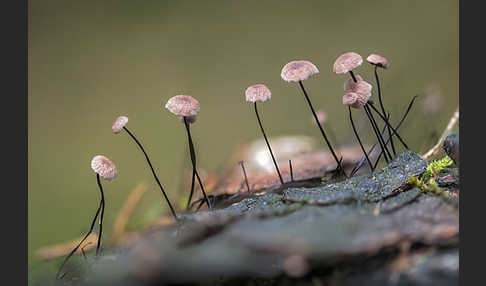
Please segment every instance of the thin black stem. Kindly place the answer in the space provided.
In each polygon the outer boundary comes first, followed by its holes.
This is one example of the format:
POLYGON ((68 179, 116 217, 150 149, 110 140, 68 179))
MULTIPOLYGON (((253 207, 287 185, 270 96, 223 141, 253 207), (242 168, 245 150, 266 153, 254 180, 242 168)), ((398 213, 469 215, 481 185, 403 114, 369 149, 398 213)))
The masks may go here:
MULTIPOLYGON (((377 160, 375 161, 374 168, 376 169, 380 159, 383 152, 383 150, 382 150, 377 157, 377 160)), ((385 125, 382 130, 381 135, 383 136, 386 130, 387 130, 387 126, 385 125)), ((388 143, 391 139, 391 137, 389 137, 385 143, 385 145, 388 144, 388 143)), ((389 112, 387 118, 390 118, 390 114, 389 112)))
POLYGON ((196 177, 198 181, 201 188, 202 192, 207 204, 208 204, 208 208, 211 209, 212 209, 212 205, 209 199, 209 198, 206 193, 203 186, 202 181, 196 169, 195 171, 196 177))
POLYGON ((102 207, 101 212, 99 224, 99 235, 97 243, 96 254, 97 255, 99 255, 102 237, 103 220, 105 207, 105 203, 104 194, 99 174, 97 174, 97 182, 100 190, 101 196, 101 203, 102 207))
POLYGON ((354 74, 352 70, 349 71, 349 72, 352 78, 355 83, 357 82, 357 79, 354 74))
POLYGON ((338 141, 337 137, 336 137, 334 132, 329 123, 324 122, 322 125, 323 125, 323 129, 325 127, 329 136, 329 139, 334 142, 338 142, 338 141))
MULTIPOLYGON (((397 123, 396 129, 398 129, 401 125, 402 123, 409 113, 409 112, 411 109, 414 102, 418 96, 414 96, 409 105, 404 115, 398 124, 397 123)), ((386 142, 387 144, 390 139, 391 141, 391 137, 389 137, 386 142)), ((381 152, 378 156, 378 161, 382 154, 381 152)))
MULTIPOLYGON (((413 104, 418 97, 418 95, 416 96, 414 96, 410 102, 406 111, 397 125, 396 127, 397 131, 406 118, 410 111, 413 105, 413 104)), ((364 156, 360 161, 355 167, 351 173, 351 175, 353 175, 360 169, 363 164, 365 160, 364 156)), ((369 156, 377 144, 377 142, 375 142, 368 152, 368 154, 369 156)), ((378 156, 378 160, 380 156, 381 158, 382 152, 378 155, 378 156)), ((382 134, 384 133, 385 129, 383 129, 382 134)), ((390 140, 390 138, 387 139, 390 140)), ((376 168, 376 163, 375 166, 376 168)))
MULTIPOLYGON (((57 278, 59 279, 63 277, 66 273, 61 277, 59 275, 64 266, 70 258, 79 248, 82 244, 88 237, 92 232, 96 223, 96 221, 101 210, 103 202, 100 199, 100 203, 95 215, 92 221, 90 228, 88 232, 75 248, 70 252, 64 260, 59 269, 56 275, 57 278)), ((100 236, 98 236, 98 240, 100 240, 100 236)))
POLYGON ((239 161, 239 165, 240 164, 243 171, 244 176, 246 185, 247 187, 247 191, 250 193, 251 192, 250 189, 247 176, 244 166, 244 161, 239 161))
POLYGON ((385 146, 384 145, 384 141, 382 141, 383 139, 373 120, 369 110, 365 104, 364 109, 366 114, 371 124, 373 130, 381 148, 384 153, 384 158, 387 163, 389 163, 389 157, 391 160, 391 155, 389 155, 389 150, 387 153, 387 150, 385 146))
POLYGON ((149 158, 149 157, 141 144, 133 134, 125 127, 123 127, 123 128, 137 144, 145 156, 147 162, 158 185, 162 193, 168 204, 172 214, 176 220, 178 219, 175 211, 167 195, 158 178, 156 174, 149 158))
POLYGON ((184 116, 183 118, 187 133, 191 160, 193 167, 193 172, 196 176, 198 180, 202 192, 205 200, 209 209, 213 209, 210 202, 207 196, 202 182, 197 171, 196 164, 196 157, 194 149, 194 145, 192 139, 192 135, 191 137, 189 122, 188 122, 186 117, 184 116))
POLYGON ((81 250, 82 254, 84 259, 87 260, 86 253, 85 255, 84 247, 82 247, 81 250))
MULTIPOLYGON (((377 71, 378 67, 376 64, 375 67, 374 71, 377 84, 378 94, 380 106, 383 114, 387 114, 386 113, 382 99, 381 88, 379 79, 377 71)), ((392 136, 390 127, 388 125, 387 127, 389 136, 393 154, 396 156, 396 152, 392 136)))
POLYGON ((190 204, 193 196, 195 185, 195 172, 193 168, 191 183, 191 189, 189 197, 187 203, 186 209, 189 209, 190 204))
MULTIPOLYGON (((382 150, 386 150, 388 155, 390 153, 389 152, 383 142, 385 142, 384 141, 379 131, 375 121, 371 113, 367 110, 365 105, 365 112, 371 124, 373 130, 377 138, 379 143, 382 150)), ((356 83, 358 82, 352 70, 349 71, 349 72, 354 82, 356 83)), ((385 153, 384 159, 388 164, 388 158, 385 153)), ((374 169, 371 164, 370 166, 373 173, 374 169)), ((365 151, 364 150, 364 154, 367 155, 365 151)), ((369 159, 367 163, 370 163, 369 159)), ((357 132, 354 133, 357 135, 357 132)), ((390 158, 391 160, 391 156, 390 154, 390 158)))
POLYGON ((268 140, 263 127, 261 121, 258 111, 257 106, 257 102, 254 102, 254 108, 257 118, 257 119, 263 135, 268 148, 273 161, 275 167, 279 177, 281 184, 285 184, 284 183, 276 161, 271 148, 268 140))
MULTIPOLYGON (((198 211, 204 203, 205 202, 204 198, 199 200, 194 202, 193 204, 198 202, 199 201, 200 201, 200 203, 197 208, 196 211, 198 211)), ((211 203, 211 199, 209 198, 213 198, 213 202, 210 204, 213 206, 215 202, 215 197, 213 195, 209 195, 208 198, 210 201, 211 203)))
POLYGON ((352 115, 351 107, 349 105, 348 107, 349 113, 349 117, 351 122, 354 133, 365 156, 367 160, 372 172, 374 171, 373 165, 370 160, 363 145, 362 146, 362 141, 361 141, 357 131, 353 120, 352 115))
POLYGON ((368 104, 366 104, 365 107, 367 110, 371 119, 373 125, 382 142, 388 157, 390 160, 390 162, 393 158, 387 146, 383 137, 379 131, 380 130, 376 121, 371 111, 368 106, 368 104))
MULTIPOLYGON (((351 172, 351 177, 355 175, 358 170, 359 170, 366 160, 366 158, 367 157, 363 156, 356 166, 355 166, 351 172)), ((378 142, 375 142, 367 153, 368 156, 371 156, 370 155, 374 149, 378 144, 378 142)), ((386 130, 386 126, 385 126, 382 131, 381 134, 383 135, 386 130)), ((377 163, 375 163, 374 168, 375 169, 376 169, 377 163)), ((379 157, 381 157, 380 155, 379 157)))
POLYGON ((394 136, 395 134, 399 140, 406 149, 409 149, 405 142, 403 140, 398 133, 391 125, 387 119, 375 108, 373 104, 371 104, 367 103, 366 105, 371 107, 373 111, 378 114, 385 123, 385 124, 389 126, 393 132, 394 136))
POLYGON ((291 181, 292 182, 294 181, 293 172, 292 163, 290 159, 289 161, 289 166, 291 181))
POLYGON ((311 102, 303 85, 302 81, 299 81, 299 84, 302 91, 310 108, 316 123, 317 124, 324 139, 326 143, 329 148, 331 153, 335 160, 337 164, 337 170, 343 173, 344 175, 344 171, 341 165, 340 161, 337 156, 322 127, 319 121, 316 113, 311 102))

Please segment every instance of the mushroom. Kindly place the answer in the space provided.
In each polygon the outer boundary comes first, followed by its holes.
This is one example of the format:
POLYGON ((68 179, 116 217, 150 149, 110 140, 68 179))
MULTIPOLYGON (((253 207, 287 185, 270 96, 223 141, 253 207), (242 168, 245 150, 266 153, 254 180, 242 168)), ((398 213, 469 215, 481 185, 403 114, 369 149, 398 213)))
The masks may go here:
POLYGON ((306 80, 315 74, 320 73, 316 66, 312 63, 308 61, 304 60, 298 60, 296 61, 292 61, 288 63, 282 68, 281 75, 282 79, 287 82, 298 82, 300 87, 307 102, 310 108, 316 123, 320 130, 321 134, 330 150, 331 153, 335 160, 337 164, 337 171, 344 174, 343 169, 341 165, 341 161, 336 154, 331 144, 328 139, 324 130, 319 121, 319 119, 316 113, 308 95, 303 85, 302 81, 306 80))
POLYGON ((189 206, 193 195, 194 189, 194 177, 196 176, 200 186, 206 203, 209 209, 213 209, 207 196, 203 186, 202 181, 197 171, 196 164, 196 157, 194 149, 194 145, 192 139, 190 131, 190 124, 194 123, 198 114, 200 110, 200 105, 198 101, 191 96, 185 95, 176 95, 168 100, 165 106, 171 113, 179 117, 184 124, 186 128, 189 148, 191 160, 193 168, 191 191, 189 197, 187 206, 189 206))
POLYGON ((141 144, 137 139, 134 134, 127 129, 126 125, 128 122, 128 117, 124 116, 120 116, 118 117, 117 117, 112 126, 112 130, 114 134, 118 134, 119 133, 123 130, 125 130, 128 135, 133 139, 145 156, 147 162, 158 185, 164 197, 167 202, 169 207, 172 214, 176 220, 178 219, 175 211, 165 191, 160 182, 160 181, 155 172, 148 155, 145 150, 141 144))
POLYGON ((64 266, 69 259, 79 248, 82 244, 89 236, 92 232, 94 228, 98 215, 100 215, 99 224, 99 234, 97 243, 96 254, 97 255, 99 254, 100 250, 102 236, 103 216, 104 216, 105 202, 103 190, 101 182, 100 177, 108 181, 111 181, 116 178, 117 174, 117 169, 113 162, 106 157, 102 155, 98 155, 93 157, 91 163, 91 167, 96 174, 97 182, 100 190, 101 196, 101 200, 88 232, 80 242, 67 256, 64 260, 59 269, 56 276, 59 278, 59 275, 64 266))
MULTIPOLYGON (((382 96, 380 83, 377 71, 378 67, 385 69, 389 68, 389 61, 384 57, 378 54, 371 54, 366 58, 367 62, 375 66, 374 72, 377 85, 379 102, 380 104, 381 110, 383 114, 387 114, 386 113, 382 99, 382 96)), ((387 127, 393 154, 396 156, 396 152, 390 128, 388 128, 387 127)))
MULTIPOLYGON (((338 57, 335 61, 333 67, 333 71, 337 74, 344 74, 349 72, 353 81, 347 80, 344 85, 345 92, 353 92, 357 94, 361 99, 364 103, 363 107, 372 127, 374 132, 383 151, 389 153, 389 152, 384 144, 384 140, 380 133, 377 125, 371 112, 368 107, 369 103, 369 99, 371 95, 371 85, 363 81, 361 77, 354 76, 353 70, 361 65, 363 61, 361 56, 354 52, 347 52, 338 57)), ((387 156, 384 156, 387 163, 389 162, 387 156)), ((355 106, 359 106, 359 103, 355 104, 355 106)), ((357 133, 354 134, 357 136, 357 133)))
POLYGON ((353 72, 353 70, 361 65, 363 61, 361 56, 358 54, 354 52, 347 52, 338 57, 334 63, 333 70, 336 74, 344 74, 348 72, 349 72, 354 82, 358 81, 353 72))
POLYGON ((254 103, 254 108, 256 116, 264 138, 271 156, 276 170, 280 180, 281 184, 285 184, 283 180, 276 161, 270 145, 268 140, 261 122, 257 107, 257 102, 264 102, 271 99, 271 91, 263 84, 256 84, 246 88, 245 93, 246 101, 254 103))
POLYGON ((370 160, 364 147, 357 131, 353 120, 352 115, 351 107, 355 108, 359 108, 364 106, 365 104, 358 95, 358 94, 353 92, 349 92, 344 95, 342 100, 343 104, 348 106, 350 122, 351 122, 354 133, 369 165, 372 172, 374 171, 373 165, 370 160))
MULTIPOLYGON (((371 124, 372 122, 372 127, 375 133, 379 134, 381 136, 377 136, 378 140, 379 140, 380 146, 385 152, 388 157, 384 156, 386 162, 388 163, 392 157, 386 145, 382 135, 374 118, 370 112, 366 109, 366 105, 371 97, 372 85, 361 79, 356 83, 351 80, 353 79, 348 79, 345 85, 345 92, 355 93, 358 99, 356 105, 350 107, 359 108, 364 107, 366 113, 369 114, 368 119, 369 117, 371 124)), ((357 78, 361 78, 358 74, 357 78)), ((375 169, 371 167, 372 171, 375 169)), ((357 136, 357 133, 354 134, 357 136)))
POLYGON ((106 157, 102 155, 98 155, 92 158, 91 167, 97 175, 97 182, 100 189, 101 197, 100 205, 101 207, 100 221, 99 222, 100 228, 100 232, 97 244, 96 254, 98 254, 100 250, 100 247, 102 235, 102 226, 104 213, 105 205, 104 195, 100 178, 101 177, 106 180, 111 181, 117 176, 117 169, 115 165, 106 157))

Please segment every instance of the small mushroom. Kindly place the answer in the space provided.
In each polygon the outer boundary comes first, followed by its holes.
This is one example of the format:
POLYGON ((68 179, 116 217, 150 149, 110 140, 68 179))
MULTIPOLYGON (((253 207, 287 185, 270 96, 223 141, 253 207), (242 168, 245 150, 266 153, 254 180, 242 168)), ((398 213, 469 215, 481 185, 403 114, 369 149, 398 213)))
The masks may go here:
MULTIPOLYGON (((378 90, 378 96, 381 109, 382 113, 385 114, 387 113, 384 106, 382 98, 382 95, 380 83, 377 71, 378 67, 385 69, 389 68, 389 61, 384 57, 378 54, 370 54, 367 58, 367 62, 375 66, 374 71, 376 81, 378 90)), ((393 140, 391 130, 388 126, 388 132, 393 153, 396 157, 396 151, 393 140)))
POLYGON ((158 177, 155 172, 148 155, 143 147, 139 141, 131 131, 130 132, 126 126, 128 122, 128 117, 124 116, 117 117, 112 126, 112 130, 114 134, 118 134, 124 129, 128 135, 133 139, 143 153, 149 166, 154 177, 164 197, 167 202, 169 207, 172 214, 176 220, 178 219, 175 211, 158 177))
POLYGON ((370 98, 371 97, 372 85, 366 82, 366 81, 360 80, 362 81, 348 83, 346 86, 345 92, 350 93, 355 93, 358 98, 359 106, 354 108, 360 108, 366 105, 370 98))
POLYGON ((361 65, 363 61, 362 57, 358 54, 354 52, 348 52, 343 54, 336 59, 334 63, 333 70, 336 74, 344 74, 348 72, 350 73, 352 78, 353 78, 354 82, 358 81, 353 73, 353 70, 361 65))
POLYGON ((348 106, 349 114, 350 121, 352 125, 353 131, 357 139, 363 153, 369 165, 372 172, 374 171, 373 165, 367 154, 367 153, 364 147, 357 131, 353 120, 352 115, 351 107, 356 108, 360 108, 364 106, 366 102, 362 102, 360 97, 357 93, 351 92, 347 92, 343 97, 342 101, 344 105, 348 106))
POLYGON ((321 124, 308 95, 304 87, 302 81, 309 79, 313 75, 319 73, 319 71, 316 66, 312 63, 308 61, 304 60, 299 60, 295 61, 288 62, 282 69, 281 74, 282 79, 287 82, 298 82, 300 87, 307 102, 310 108, 316 123, 318 125, 320 132, 337 164, 337 168, 338 172, 344 174, 344 171, 341 165, 341 161, 336 154, 321 124))
MULTIPOLYGON (((198 101, 191 96, 185 95, 176 95, 168 100, 165 106, 170 112, 177 116, 182 120, 185 125, 187 133, 190 155, 193 168, 192 180, 194 183, 194 177, 196 176, 200 186, 206 203, 209 209, 213 209, 207 196, 201 179, 197 171, 196 164, 196 156, 193 142, 190 131, 190 124, 193 124, 196 120, 196 118, 200 110, 200 105, 198 101)), ((193 195, 194 189, 194 184, 192 184, 187 206, 189 207, 193 195)))
POLYGON ((296 61, 292 61, 288 63, 282 68, 281 75, 282 79, 287 82, 300 82, 306 80, 315 74, 320 73, 316 66, 312 63, 308 61, 304 60, 298 60, 296 61))
POLYGON ((91 165, 92 170, 96 173, 97 183, 99 187, 101 195, 100 203, 95 215, 92 221, 90 228, 88 232, 80 242, 67 256, 64 260, 59 269, 56 276, 59 278, 62 269, 69 259, 79 248, 85 240, 89 237, 93 230, 97 220, 99 214, 100 215, 99 224, 99 234, 97 243, 96 254, 97 255, 99 254, 100 250, 102 235, 103 225, 103 221, 105 206, 105 202, 103 190, 101 182, 100 177, 108 181, 114 180, 117 176, 117 169, 113 162, 106 157, 102 155, 98 155, 92 158, 91 165))
MULTIPOLYGON (((354 76, 353 70, 361 65, 363 61, 362 57, 358 54, 354 52, 347 52, 338 57, 335 61, 333 67, 333 71, 337 74, 344 74, 349 72, 351 76, 353 82, 346 81, 344 85, 345 91, 347 92, 351 91, 357 94, 365 104, 363 107, 372 127, 375 134, 378 140, 383 151, 389 153, 389 152, 384 144, 384 140, 380 133, 377 125, 371 112, 368 107, 369 103, 369 99, 371 95, 371 85, 363 81, 361 77, 354 76)), ((389 162, 387 156, 384 156, 385 160, 389 162)), ((354 104, 356 106, 360 106, 359 102, 354 104)), ((347 100, 351 100, 351 98, 347 98, 347 100)))
POLYGON ((362 107, 364 106, 366 102, 363 102, 358 94, 353 92, 349 92, 344 95, 343 96, 342 101, 343 105, 349 106, 357 109, 362 107))
POLYGON ((263 127, 261 121, 258 111, 257 106, 257 102, 263 102, 267 101, 271 99, 271 91, 263 84, 256 84, 246 88, 245 93, 246 101, 254 104, 254 108, 256 116, 264 138, 271 156, 276 170, 280 180, 281 184, 284 184, 282 177, 270 145, 263 127))
POLYGON ((96 253, 98 254, 100 250, 100 246, 102 237, 102 228, 105 206, 104 194, 103 192, 102 185, 100 181, 100 177, 106 180, 111 181, 117 176, 117 169, 115 165, 106 157, 102 155, 97 155, 92 159, 91 163, 91 167, 97 175, 97 182, 100 189, 101 197, 100 205, 101 207, 100 222, 99 220, 100 230, 99 237, 97 245, 96 253))
POLYGON ((366 60, 371 64, 377 66, 375 67, 380 67, 384 69, 387 69, 389 66, 389 61, 384 57, 378 54, 370 54, 367 58, 366 60))

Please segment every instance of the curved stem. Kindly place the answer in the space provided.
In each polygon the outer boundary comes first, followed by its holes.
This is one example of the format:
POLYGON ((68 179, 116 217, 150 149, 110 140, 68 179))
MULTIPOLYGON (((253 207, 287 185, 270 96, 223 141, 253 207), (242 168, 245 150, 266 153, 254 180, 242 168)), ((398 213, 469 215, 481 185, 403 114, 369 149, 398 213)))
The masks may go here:
POLYGON ((258 112, 257 106, 257 102, 254 102, 254 108, 257 118, 258 122, 265 140, 266 144, 268 148, 273 161, 275 167, 279 177, 281 184, 284 184, 282 177, 277 164, 271 148, 269 142, 267 138, 261 122, 258 112))
MULTIPOLYGON (((419 96, 414 96, 410 102, 406 111, 399 122, 396 126, 395 128, 398 130, 398 129, 402 124, 406 118, 410 111, 413 105, 413 104, 418 97, 419 96)), ((351 175, 354 175, 364 163, 365 158, 363 157, 360 161, 355 167, 351 173, 351 175)), ((375 142, 368 152, 368 155, 370 155, 377 143, 378 142, 375 142)), ((377 161, 377 163, 382 155, 382 152, 379 153, 377 161)), ((389 137, 388 140, 386 142, 387 144, 390 139, 389 137)), ((383 129, 382 134, 384 133, 385 129, 383 129)), ((376 169, 377 164, 376 162, 375 167, 376 169)))
POLYGON ((316 123, 317 124, 324 139, 326 143, 329 148, 331 153, 335 160, 337 164, 337 170, 341 171, 344 175, 344 171, 341 165, 341 161, 338 158, 321 125, 319 121, 316 113, 311 102, 303 85, 302 81, 299 81, 299 84, 302 91, 310 108, 316 123))
POLYGON ((207 204, 209 209, 212 209, 212 205, 204 189, 202 182, 198 173, 196 169, 195 171, 195 174, 198 181, 200 185, 201 189, 202 192, 207 204))
POLYGON ((194 149, 194 145, 192 139, 192 135, 191 137, 189 122, 188 122, 186 117, 183 117, 183 118, 187 133, 191 160, 193 167, 193 174, 195 174, 197 178, 203 194, 205 200, 209 209, 213 209, 210 202, 205 192, 204 187, 197 171, 196 166, 196 157, 194 149))
POLYGON ((384 154, 384 158, 387 164, 388 162, 389 164, 389 160, 387 154, 383 145, 383 143, 381 140, 381 136, 378 135, 374 124, 370 117, 368 109, 367 109, 365 105, 364 109, 367 116, 369 120, 376 137, 381 149, 384 154))
MULTIPOLYGON (((70 258, 79 248, 82 244, 89 236, 92 232, 94 228, 95 224, 99 214, 102 207, 102 201, 100 201, 100 203, 95 215, 92 221, 90 228, 88 232, 75 248, 70 252, 64 260, 59 269, 56 275, 56 278, 60 278, 59 274, 60 274, 64 266, 70 258)), ((102 239, 101 238, 100 234, 98 237, 98 240, 102 239)))
POLYGON ((351 122, 354 133, 364 154, 372 172, 374 171, 373 164, 372 164, 360 139, 353 120, 352 115, 351 107, 349 105, 348 107, 349 113, 349 117, 351 122))
POLYGON ((245 180, 245 181, 247 188, 248 193, 252 192, 250 190, 250 189, 247 177, 246 171, 244 167, 244 163, 243 161, 239 161, 239 165, 240 164, 243 171, 244 176, 245 180))
POLYGON ((367 103, 366 105, 371 107, 381 118, 385 123, 385 124, 389 126, 393 132, 394 136, 395 134, 399 140, 406 149, 409 149, 405 142, 403 140, 398 133, 390 124, 388 120, 375 108, 373 104, 371 104, 367 103))
POLYGON ((156 174, 149 158, 149 157, 141 144, 133 134, 125 127, 123 127, 123 128, 137 144, 145 156, 147 162, 158 185, 164 197, 168 204, 172 214, 176 220, 178 219, 175 211, 167 195, 158 178, 156 174))
POLYGON ((392 157, 390 152, 386 146, 384 139, 379 130, 379 128, 373 115, 367 105, 365 105, 364 108, 367 113, 368 117, 370 120, 374 129, 375 133, 377 137, 381 142, 382 151, 383 149, 388 157, 388 159, 391 161, 393 157, 392 157))
MULTIPOLYGON (((383 102, 382 101, 381 88, 379 79, 377 71, 378 67, 379 66, 375 65, 374 74, 375 74, 375 78, 377 83, 378 95, 380 106, 383 114, 387 114, 386 113, 383 102)), ((390 127, 388 125, 387 128, 389 136, 393 154, 396 156, 396 152, 392 136, 390 127)))
POLYGON ((97 255, 99 254, 100 250, 101 243, 102 237, 103 217, 104 217, 105 203, 103 190, 99 174, 97 174, 97 182, 100 190, 101 196, 101 208, 102 206, 99 224, 99 235, 97 243, 96 254, 97 255))
MULTIPOLYGON (((355 175, 358 170, 359 170, 366 160, 365 161, 366 157, 364 155, 361 160, 356 165, 351 172, 351 177, 355 175)), ((378 143, 379 142, 375 142, 367 153, 368 156, 370 156, 372 152, 378 143)), ((380 156, 378 156, 378 158, 373 167, 373 169, 376 169, 376 165, 377 166, 382 153, 384 151, 380 152, 380 156)), ((382 136, 386 130, 386 125, 381 132, 382 136)))
POLYGON ((195 174, 194 169, 192 173, 191 185, 191 189, 189 197, 187 203, 186 209, 190 209, 189 208, 193 195, 195 186, 195 174))

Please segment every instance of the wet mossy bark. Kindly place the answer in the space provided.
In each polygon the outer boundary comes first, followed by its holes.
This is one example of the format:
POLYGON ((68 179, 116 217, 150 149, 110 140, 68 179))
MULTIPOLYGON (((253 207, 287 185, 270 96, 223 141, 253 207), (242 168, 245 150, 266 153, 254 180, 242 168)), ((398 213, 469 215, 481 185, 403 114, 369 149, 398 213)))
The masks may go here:
POLYGON ((405 151, 386 167, 373 173, 334 183, 318 183, 309 187, 286 187, 266 193, 262 192, 236 201, 228 206, 211 212, 206 211, 185 215, 177 225, 154 229, 130 248, 105 251, 104 256, 89 263, 89 269, 77 274, 75 282, 69 275, 62 283, 85 285, 161 285, 177 283, 202 285, 457 285, 459 272, 459 218, 458 199, 459 185, 457 168, 447 168, 440 176, 452 175, 444 182, 438 182, 450 196, 432 194, 407 183, 412 176, 421 176, 428 164, 413 153, 405 151), (297 264, 288 263, 290 257, 298 257, 297 264))

